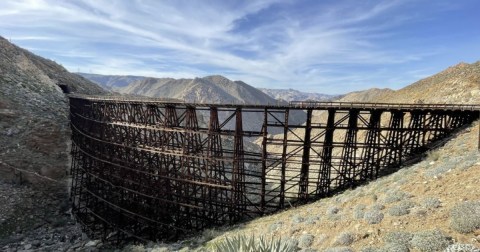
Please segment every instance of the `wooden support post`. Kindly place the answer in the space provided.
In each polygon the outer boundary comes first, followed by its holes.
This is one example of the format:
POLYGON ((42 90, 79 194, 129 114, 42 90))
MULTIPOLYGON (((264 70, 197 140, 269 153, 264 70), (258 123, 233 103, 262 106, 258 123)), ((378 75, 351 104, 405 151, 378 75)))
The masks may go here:
POLYGON ((280 209, 284 208, 285 200, 285 193, 286 173, 287 157, 288 137, 288 133, 289 127, 288 129, 289 117, 289 110, 288 107, 285 111, 284 118, 283 131, 283 135, 281 165, 281 173, 280 184, 279 207, 280 209))
POLYGON ((310 160, 311 137, 311 124, 312 110, 310 107, 307 111, 307 115, 305 129, 303 149, 302 162, 300 174, 299 189, 298 197, 300 201, 308 201, 308 195, 309 175, 308 177, 310 163, 309 158, 310 160))
POLYGON ((331 176, 332 164, 333 139, 335 128, 335 118, 336 110, 332 108, 328 110, 328 117, 325 132, 325 136, 323 145, 322 156, 321 155, 322 162, 320 166, 320 170, 319 175, 317 182, 317 186, 316 193, 319 196, 327 196, 330 190, 331 181, 330 174, 331 176))
POLYGON ((262 130, 262 157, 261 166, 262 164, 261 171, 261 197, 260 208, 262 215, 265 213, 265 209, 266 179, 266 172, 267 166, 266 168, 267 152, 267 143, 268 127, 267 129, 268 121, 268 112, 267 108, 264 108, 264 114, 262 130))

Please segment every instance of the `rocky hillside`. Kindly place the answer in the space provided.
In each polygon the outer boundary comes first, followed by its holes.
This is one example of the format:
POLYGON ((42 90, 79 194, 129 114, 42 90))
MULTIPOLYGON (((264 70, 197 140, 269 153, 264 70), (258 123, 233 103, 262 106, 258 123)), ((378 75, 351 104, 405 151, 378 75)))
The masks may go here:
POLYGON ((442 104, 449 103, 472 104, 480 104, 480 61, 471 64, 461 63, 454 66, 450 67, 439 73, 418 81, 399 90, 394 91, 387 89, 371 89, 366 91, 349 93, 340 100, 343 101, 368 102, 383 102, 406 103, 438 103, 442 104))
MULTIPOLYGON (((471 126, 457 133, 440 149, 429 152, 420 163, 403 168, 398 172, 371 182, 367 185, 312 203, 221 230, 216 229, 205 231, 199 236, 173 244, 150 244, 146 246, 129 246, 123 250, 149 251, 153 249, 164 251, 192 250, 197 251, 209 251, 217 244, 224 242, 227 236, 231 239, 239 234, 257 238, 261 235, 292 241, 302 251, 352 252, 356 251, 367 252, 408 251, 416 252, 431 251, 443 251, 448 252, 461 251, 476 252, 480 251, 480 198, 477 193, 480 182, 480 157, 477 149, 479 130, 479 121, 471 126)), ((341 101, 369 102, 464 103, 480 103, 478 92, 480 88, 480 62, 472 64, 460 64, 397 91, 386 89, 375 89, 347 94, 341 101)), ((316 115, 316 122, 322 121, 321 115, 316 115)))
POLYGON ((293 89, 273 89, 259 88, 261 91, 277 100, 281 100, 289 102, 292 101, 308 101, 306 100, 315 101, 330 101, 340 99, 342 95, 330 95, 326 94, 314 93, 303 92, 293 89))
POLYGON ((103 89, 87 80, 74 74, 70 73, 61 66, 50 60, 44 59, 14 45, 0 37, 0 165, 1 178, 11 178, 15 172, 11 169, 20 169, 36 173, 40 176, 24 174, 26 180, 30 180, 44 176, 55 179, 62 178, 65 174, 65 167, 67 163, 66 152, 66 146, 68 138, 68 106, 66 97, 58 85, 67 85, 71 92, 93 94, 104 93, 103 89))
POLYGON ((391 89, 386 88, 386 89, 373 88, 371 89, 361 91, 357 91, 349 93, 339 99, 335 100, 337 101, 344 102, 373 102, 377 101, 383 97, 390 94, 395 93, 395 91, 391 89))
MULTIPOLYGON (((473 252, 480 251, 480 199, 476 189, 480 180, 480 160, 477 149, 478 131, 478 122, 460 133, 443 147, 430 153, 422 162, 402 169, 397 173, 381 178, 366 185, 317 202, 292 209, 223 230, 207 230, 201 235, 178 244, 156 245, 158 249, 162 248, 169 252, 189 245, 191 250, 204 251, 223 241, 227 237, 234 237, 239 234, 257 237, 261 235, 293 240, 302 251, 357 252, 411 251, 415 252, 430 251, 466 251, 473 252)), ((138 247, 136 251, 147 251, 148 247, 144 250, 138 247)))
POLYGON ((107 90, 112 90, 114 91, 118 89, 126 86, 132 82, 144 79, 148 77, 139 76, 123 75, 125 76, 119 75, 105 75, 85 73, 75 73, 101 86, 107 90))
MULTIPOLYGON (((12 44, 0 36, 0 251, 10 251, 1 247, 6 243, 20 239, 29 230, 40 227, 49 229, 57 225, 62 225, 68 223, 68 199, 66 174, 69 169, 68 145, 70 137, 68 119, 68 100, 59 85, 66 85, 72 93, 101 94, 106 92, 95 84, 77 75, 69 73, 66 69, 54 62, 35 55, 12 44)), ((49 243, 56 243, 52 233, 49 243)))

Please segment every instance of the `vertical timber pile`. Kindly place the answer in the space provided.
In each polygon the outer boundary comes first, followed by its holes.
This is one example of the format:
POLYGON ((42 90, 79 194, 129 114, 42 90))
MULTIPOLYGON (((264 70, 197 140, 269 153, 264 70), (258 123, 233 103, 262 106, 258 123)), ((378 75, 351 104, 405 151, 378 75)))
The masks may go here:
POLYGON ((365 145, 366 146, 363 150, 362 161, 359 173, 360 173, 360 179, 362 182, 370 180, 377 178, 380 165, 379 155, 382 148, 381 145, 381 117, 384 110, 372 110, 370 113, 370 120, 369 120, 365 145))
POLYGON ((310 162, 311 137, 312 125, 311 127, 312 119, 312 109, 308 108, 307 111, 306 119, 305 132, 303 140, 303 151, 301 167, 300 174, 299 191, 298 196, 299 200, 304 202, 308 201, 309 172, 310 162))
POLYGON ((72 134, 71 196, 73 213, 89 236, 115 242, 122 242, 130 239, 143 240, 172 239, 213 226, 236 222, 277 211, 283 208, 321 198, 392 172, 406 162, 434 146, 454 131, 478 119, 480 106, 411 104, 398 105, 384 104, 306 103, 288 106, 189 104, 172 101, 119 100, 103 97, 70 96, 70 115, 72 134), (259 117, 260 125, 245 124, 246 114, 259 117), (245 140, 258 141, 258 146, 245 140), (295 121, 303 117, 304 121, 295 121))
POLYGON ((239 220, 246 209, 246 203, 244 197, 245 190, 245 186, 244 182, 245 180, 244 173, 245 175, 244 156, 243 133, 242 108, 237 108, 235 112, 235 127, 234 138, 233 161, 233 166, 231 184, 232 188, 231 207, 230 213, 231 215, 230 220, 232 223, 239 220))

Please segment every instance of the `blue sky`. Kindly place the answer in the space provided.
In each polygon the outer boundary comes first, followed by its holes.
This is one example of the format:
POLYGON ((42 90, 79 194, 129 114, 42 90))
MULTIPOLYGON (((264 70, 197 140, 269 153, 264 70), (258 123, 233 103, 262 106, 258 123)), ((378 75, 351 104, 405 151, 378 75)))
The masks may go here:
POLYGON ((207 1, 183 0, 160 1, 152 0, 106 1, 92 0, 72 1, 50 0, 1 0, 0 5, 0 35, 37 54, 54 60, 70 70, 103 74, 136 75, 159 77, 188 78, 219 74, 234 80, 242 80, 255 87, 276 88, 292 88, 304 91, 336 94, 376 87, 397 89, 461 62, 473 63, 480 59, 480 0, 447 1, 443 0, 324 0, 207 1))

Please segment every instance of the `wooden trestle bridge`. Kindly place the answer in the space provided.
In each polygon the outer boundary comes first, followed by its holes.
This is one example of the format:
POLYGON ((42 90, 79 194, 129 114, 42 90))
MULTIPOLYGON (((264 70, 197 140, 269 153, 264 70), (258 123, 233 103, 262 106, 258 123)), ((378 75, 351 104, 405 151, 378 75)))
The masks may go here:
POLYGON ((424 152, 456 130, 479 118, 480 105, 388 104, 352 103, 293 102, 288 105, 256 105, 192 104, 169 100, 83 96, 70 96, 72 139, 72 188, 71 193, 74 215, 92 237, 118 241, 133 238, 143 240, 170 239, 212 226, 237 222, 274 212, 284 208, 328 196, 339 191, 356 186, 398 169, 406 162, 424 152), (245 127, 242 119, 247 114, 252 114, 264 122, 257 125, 245 127), (304 116, 300 123, 293 123, 289 118, 293 112, 304 116))

